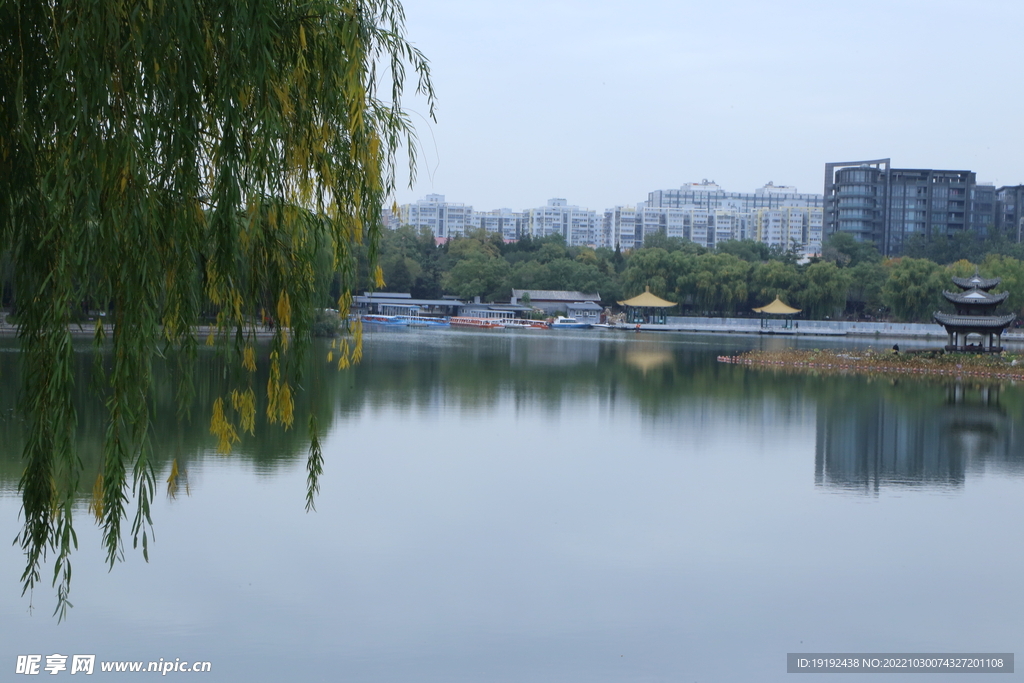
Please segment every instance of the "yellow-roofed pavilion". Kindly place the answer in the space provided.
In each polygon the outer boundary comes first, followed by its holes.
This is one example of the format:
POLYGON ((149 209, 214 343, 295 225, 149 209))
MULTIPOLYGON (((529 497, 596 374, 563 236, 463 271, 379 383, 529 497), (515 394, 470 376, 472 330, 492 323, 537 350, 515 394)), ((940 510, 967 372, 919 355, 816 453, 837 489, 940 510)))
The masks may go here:
POLYGON ((651 293, 648 285, 643 293, 628 300, 617 302, 626 308, 627 314, 627 322, 631 324, 667 324, 667 309, 678 305, 673 302, 665 300, 651 293))
POLYGON ((780 298, 776 297, 772 302, 764 306, 751 309, 754 311, 762 314, 761 328, 768 328, 768 316, 786 316, 784 328, 789 328, 793 325, 791 316, 801 312, 802 309, 796 309, 782 302, 780 298))

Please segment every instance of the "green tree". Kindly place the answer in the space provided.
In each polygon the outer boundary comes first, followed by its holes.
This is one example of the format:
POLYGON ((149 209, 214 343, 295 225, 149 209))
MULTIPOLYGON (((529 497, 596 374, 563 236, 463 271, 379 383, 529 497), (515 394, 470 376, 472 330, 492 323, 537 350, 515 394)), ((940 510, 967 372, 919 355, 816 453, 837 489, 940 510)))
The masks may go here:
POLYGON ((884 305, 881 298, 881 289, 887 278, 889 273, 882 263, 874 261, 863 261, 847 269, 849 276, 849 287, 847 295, 847 305, 853 312, 866 314, 872 317, 876 316, 884 305))
POLYGON ((841 269, 833 263, 824 261, 807 266, 805 273, 805 279, 804 286, 799 295, 799 302, 810 317, 816 319, 835 315, 842 312, 846 305, 848 291, 851 280, 850 269, 841 269))
POLYGON ((487 301, 506 300, 510 297, 511 283, 511 268, 505 259, 497 257, 487 257, 479 254, 475 254, 456 263, 449 272, 442 276, 442 284, 447 291, 453 293, 461 299, 471 299, 478 296, 487 301))
POLYGON ((858 241, 850 234, 843 232, 834 232, 824 242, 822 248, 822 260, 831 261, 842 267, 853 267, 865 262, 880 262, 882 257, 875 245, 871 242, 864 242, 858 241))
POLYGON ((930 319, 932 314, 942 304, 941 293, 947 281, 944 276, 944 270, 937 264, 929 260, 905 257, 888 261, 885 266, 889 269, 889 276, 881 289, 881 299, 897 318, 906 322, 924 322, 930 319))
POLYGON ((748 279, 751 268, 750 264, 731 254, 706 253, 698 256, 691 256, 684 265, 686 271, 677 278, 677 291, 683 295, 689 295, 699 309, 709 313, 733 314, 740 305, 745 304, 748 297, 748 279))
POLYGON ((772 260, 752 266, 751 274, 750 291, 752 302, 755 306, 762 306, 772 302, 776 296, 790 303, 795 300, 794 293, 802 289, 804 277, 795 266, 776 260, 772 260))
MULTIPOLYGON (((402 100, 407 65, 434 110, 427 61, 404 37, 403 13, 395 0, 310 0, 306 2, 218 0, 197 3, 139 0, 96 2, 6 0, 0 3, 0 244, 12 254, 25 379, 22 394, 27 431, 21 487, 24 527, 18 541, 26 554, 25 589, 37 584, 41 559, 53 552, 60 616, 66 611, 74 536, 72 517, 80 464, 73 447, 76 416, 71 400, 73 355, 69 326, 73 310, 85 299, 111 306, 113 365, 101 371, 109 420, 95 510, 101 520, 108 561, 120 558, 129 486, 139 502, 130 532, 146 554, 155 472, 149 444, 151 365, 159 341, 182 350, 178 409, 189 405, 200 312, 216 312, 217 326, 240 375, 214 404, 211 427, 228 447, 251 422, 256 408, 254 335, 261 317, 276 323, 264 406, 270 421, 292 426, 292 390, 317 303, 316 255, 326 249, 342 295, 337 306, 346 313, 356 276, 355 251, 363 244, 375 280, 381 209, 394 186, 394 158, 400 146, 416 151, 402 100)), ((311 415, 310 506, 319 469, 317 426, 311 415)), ((359 329, 342 359, 349 363, 359 358, 359 329)))
POLYGON ((1009 296, 1006 303, 1008 309, 1020 315, 1024 314, 1024 263, 1012 257, 998 254, 990 254, 983 263, 980 270, 987 277, 996 277, 1001 278, 1001 283, 993 292, 1009 291, 1009 296))

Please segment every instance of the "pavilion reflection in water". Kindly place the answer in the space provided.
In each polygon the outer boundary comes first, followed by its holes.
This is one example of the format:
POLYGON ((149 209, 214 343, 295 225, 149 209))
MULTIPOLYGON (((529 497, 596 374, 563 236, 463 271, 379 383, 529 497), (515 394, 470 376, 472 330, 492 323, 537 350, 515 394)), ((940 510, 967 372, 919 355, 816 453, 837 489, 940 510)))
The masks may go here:
POLYGON ((1024 440, 1021 426, 1000 406, 999 386, 965 387, 962 383, 945 386, 945 402, 938 405, 908 404, 883 397, 866 404, 818 405, 815 467, 815 484, 822 486, 877 492, 882 488, 895 486, 951 488, 962 487, 967 473, 995 469, 1024 474, 1024 440))

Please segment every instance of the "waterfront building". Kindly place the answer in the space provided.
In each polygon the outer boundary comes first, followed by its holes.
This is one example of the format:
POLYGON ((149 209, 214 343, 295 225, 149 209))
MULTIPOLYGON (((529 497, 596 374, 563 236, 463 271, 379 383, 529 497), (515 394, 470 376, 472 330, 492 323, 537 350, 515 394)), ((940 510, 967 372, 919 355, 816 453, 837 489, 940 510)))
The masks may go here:
POLYGON ((588 316, 595 311, 600 314, 600 295, 596 293, 585 293, 577 291, 551 290, 535 290, 513 289, 510 301, 511 305, 522 305, 524 297, 529 301, 531 306, 542 310, 550 315, 567 314, 571 304, 577 313, 585 312, 588 316))

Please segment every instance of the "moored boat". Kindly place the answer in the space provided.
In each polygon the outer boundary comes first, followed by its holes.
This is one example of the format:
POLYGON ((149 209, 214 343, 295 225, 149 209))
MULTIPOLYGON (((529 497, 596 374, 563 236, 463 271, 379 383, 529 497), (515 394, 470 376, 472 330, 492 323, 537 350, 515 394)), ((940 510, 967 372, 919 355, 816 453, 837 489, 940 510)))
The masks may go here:
POLYGON ((562 316, 558 316, 555 320, 550 323, 550 329, 588 329, 592 327, 592 323, 581 322, 574 318, 562 316))
POLYGON ((449 326, 450 324, 448 320, 444 318, 436 317, 412 315, 393 316, 402 324, 409 326, 424 327, 432 327, 449 326))
POLYGON ((451 326, 461 327, 482 328, 486 329, 493 328, 503 328, 502 323, 495 319, 465 316, 450 317, 449 322, 451 326))
POLYGON ((523 319, 519 318, 502 319, 502 325, 507 329, 549 329, 550 326, 544 321, 523 319))
POLYGON ((406 323, 396 320, 399 316, 395 316, 374 314, 365 314, 361 316, 362 322, 366 323, 384 325, 403 325, 406 323))

